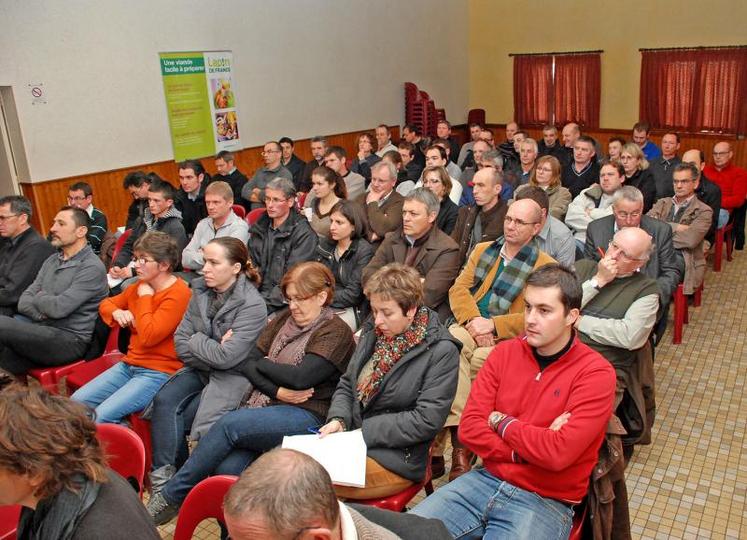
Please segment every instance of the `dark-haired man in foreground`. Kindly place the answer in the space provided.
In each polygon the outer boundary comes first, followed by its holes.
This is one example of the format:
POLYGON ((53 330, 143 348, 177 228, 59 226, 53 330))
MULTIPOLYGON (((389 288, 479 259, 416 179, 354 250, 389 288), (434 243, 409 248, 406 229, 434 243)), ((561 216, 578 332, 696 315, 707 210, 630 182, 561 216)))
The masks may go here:
POLYGON ((571 529, 574 506, 586 496, 589 481, 613 406, 616 379, 613 367, 601 355, 579 341, 573 328, 581 308, 582 288, 572 271, 556 264, 550 264, 533 271, 527 279, 524 294, 524 334, 496 345, 474 381, 459 427, 459 440, 483 460, 484 468, 471 470, 438 490, 413 509, 413 514, 442 520, 451 534, 459 538, 567 538, 571 529))

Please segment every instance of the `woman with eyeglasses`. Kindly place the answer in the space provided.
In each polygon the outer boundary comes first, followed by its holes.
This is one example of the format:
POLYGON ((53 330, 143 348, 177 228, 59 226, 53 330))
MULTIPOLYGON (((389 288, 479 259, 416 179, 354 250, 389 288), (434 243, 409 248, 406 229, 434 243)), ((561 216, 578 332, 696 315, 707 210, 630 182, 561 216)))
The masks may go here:
POLYGON ((189 491, 199 482, 211 474, 227 474, 238 475, 262 453, 281 444, 284 436, 308 433, 323 423, 336 385, 346 368, 355 346, 351 329, 330 309, 334 291, 334 277, 328 268, 317 262, 304 262, 290 268, 279 285, 289 307, 274 318, 262 332, 245 360, 235 368, 249 380, 253 388, 242 408, 227 413, 218 420, 203 437, 182 468, 149 500, 148 511, 158 526, 174 518, 189 491))
POLYGON ((652 208, 656 198, 656 186, 654 178, 649 168, 649 163, 646 159, 640 147, 634 143, 627 143, 622 148, 620 160, 625 171, 625 185, 636 187, 643 193, 644 199, 644 204, 643 213, 647 213, 652 208))
POLYGON ((539 187, 545 191, 548 196, 550 204, 548 213, 557 219, 563 221, 572 198, 570 191, 561 185, 561 165, 557 158, 553 156, 543 156, 537 159, 535 166, 530 175, 529 181, 527 185, 518 187, 514 194, 514 200, 529 186, 534 186, 539 187))
POLYGON ((256 287, 259 283, 259 275, 249 259, 246 244, 234 237, 218 237, 209 242, 201 249, 204 261, 203 276, 190 282, 193 294, 186 312, 174 335, 176 353, 185 366, 170 378, 154 397, 150 411, 152 451, 151 491, 158 492, 188 458, 188 441, 197 442, 223 414, 237 408, 250 386, 249 380, 235 369, 254 345, 267 320, 267 308, 256 287))
POLYGON ((436 166, 428 166, 423 173, 423 186, 433 192, 438 198, 440 202, 440 207, 436 222, 437 227, 442 230, 445 234, 450 235, 455 227, 459 211, 459 207, 449 198, 452 188, 452 184, 451 179, 444 167, 436 166))
POLYGON ((153 231, 144 234, 135 244, 133 248, 137 281, 118 295, 106 299, 99 305, 99 314, 107 325, 129 329, 131 334, 128 351, 122 360, 76 391, 71 398, 95 409, 97 423, 118 423, 129 414, 142 410, 151 400, 168 378, 183 366, 182 362, 178 359, 174 345, 173 335, 185 312, 191 296, 190 288, 184 281, 173 275, 173 270, 179 261, 180 255, 175 239, 163 232, 153 231))

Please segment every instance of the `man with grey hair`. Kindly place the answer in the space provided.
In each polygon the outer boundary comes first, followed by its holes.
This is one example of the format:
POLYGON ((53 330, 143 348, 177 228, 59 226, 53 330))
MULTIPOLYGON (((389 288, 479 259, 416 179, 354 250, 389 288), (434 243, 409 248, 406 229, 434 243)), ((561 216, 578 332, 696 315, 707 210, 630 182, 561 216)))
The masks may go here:
POLYGON ((649 338, 656 323, 660 297, 658 283, 643 270, 656 254, 654 240, 643 227, 628 227, 618 229, 612 238, 604 255, 599 261, 584 260, 576 262, 576 273, 582 284, 583 293, 581 314, 575 324, 580 340, 604 356, 615 368, 618 380, 614 409, 627 431, 623 441, 623 448, 626 459, 632 454, 633 444, 648 442, 654 418, 655 404, 652 349, 649 338))
POLYGON ((32 283, 43 263, 54 251, 53 246, 31 227, 32 207, 30 201, 23 196, 5 196, 0 199, 0 315, 14 315, 17 311, 18 300, 25 289, 32 283))
POLYGON ((308 193, 311 189, 311 176, 314 170, 318 167, 324 165, 324 157, 328 147, 328 143, 326 137, 320 136, 315 136, 310 139, 310 150, 313 158, 307 162, 303 171, 299 188, 299 192, 308 193))
POLYGON ((405 197, 402 212, 402 229, 388 233, 372 259, 362 272, 362 282, 364 286, 367 281, 377 270, 390 263, 400 263, 414 268, 420 273, 424 286, 424 304, 438 313, 441 321, 445 322, 451 315, 448 303, 448 292, 460 270, 459 247, 454 240, 439 229, 435 224, 441 201, 427 188, 416 188, 405 197))
POLYGON ((282 540, 300 539, 353 540, 380 540, 415 539, 440 540, 451 537, 440 521, 407 514, 390 512, 362 505, 349 505, 338 501, 329 475, 325 469, 312 458, 297 451, 286 449, 274 449, 262 455, 246 470, 226 494, 223 504, 226 525, 231 538, 235 540, 253 540, 262 538, 282 540))
POLYGON ((522 139, 518 143, 518 160, 512 162, 512 166, 507 172, 507 182, 511 184, 515 188, 528 183, 538 155, 538 146, 536 140, 527 137, 522 139))
POLYGON ((655 331, 657 343, 665 331, 669 304, 678 285, 683 280, 685 264, 682 254, 674 249, 672 228, 664 222, 643 214, 643 194, 634 186, 624 186, 614 194, 612 204, 613 214, 593 221, 588 225, 584 255, 588 259, 599 261, 610 245, 616 231, 628 227, 641 228, 653 238, 655 248, 651 256, 640 269, 643 273, 656 280, 659 287, 660 318, 655 331))
POLYGON ((279 177, 270 181, 264 191, 264 199, 267 210, 249 230, 248 248, 253 263, 260 272, 262 280, 259 290, 267 305, 268 313, 272 313, 286 306, 279 284, 286 271, 299 262, 314 260, 318 237, 306 218, 296 211, 296 192, 292 179, 279 177))
POLYGON ((357 202, 362 205, 367 217, 368 225, 367 238, 374 247, 378 247, 387 233, 398 230, 402 223, 402 209, 404 201, 404 197, 394 190, 397 179, 397 172, 395 167, 392 163, 382 160, 371 167, 372 177, 368 192, 358 197, 357 202))
POLYGON ((279 143, 275 141, 268 141, 263 148, 262 155, 265 165, 257 170, 252 178, 241 188, 241 198, 250 203, 250 208, 253 209, 259 208, 264 206, 264 190, 268 183, 274 178, 280 177, 293 180, 292 173, 282 165, 282 149, 279 143))

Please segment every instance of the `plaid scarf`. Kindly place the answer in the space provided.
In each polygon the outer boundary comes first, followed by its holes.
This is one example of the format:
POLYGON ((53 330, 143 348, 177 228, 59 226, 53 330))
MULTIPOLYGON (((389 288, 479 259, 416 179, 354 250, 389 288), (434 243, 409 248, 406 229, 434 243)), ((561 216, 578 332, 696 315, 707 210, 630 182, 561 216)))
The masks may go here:
POLYGON ((425 306, 421 306, 416 313, 412 323, 401 333, 388 339, 376 328, 376 341, 371 359, 372 365, 372 373, 360 381, 357 386, 357 397, 364 408, 377 393, 384 377, 401 358, 424 339, 429 318, 428 310, 425 306))
MULTIPOLYGON (((498 275, 493 284, 489 299, 488 310, 492 317, 506 314, 514 300, 522 291, 528 275, 532 270, 536 262, 539 251, 533 241, 522 247, 513 259, 504 265, 502 272, 498 275)), ((481 255, 474 272, 475 284, 471 290, 472 295, 477 291, 491 270, 498 262, 505 238, 501 236, 492 243, 481 255)))

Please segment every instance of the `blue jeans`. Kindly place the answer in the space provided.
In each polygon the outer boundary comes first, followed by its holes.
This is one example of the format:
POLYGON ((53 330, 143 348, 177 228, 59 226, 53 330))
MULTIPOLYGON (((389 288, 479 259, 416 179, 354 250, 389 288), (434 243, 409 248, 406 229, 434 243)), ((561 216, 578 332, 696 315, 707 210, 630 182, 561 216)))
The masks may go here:
POLYGON ((283 437, 287 435, 308 434, 308 428, 318 426, 323 421, 314 414, 299 407, 288 405, 278 405, 260 408, 247 408, 228 412, 212 426, 206 435, 201 438, 197 446, 185 464, 166 485, 161 493, 170 504, 181 504, 191 489, 203 479, 213 474, 223 474, 238 475, 261 454, 281 444, 283 437))
POLYGON ((567 539, 571 531, 573 515, 572 508, 556 500, 543 497, 512 485, 493 476, 485 468, 475 469, 440 488, 415 507, 411 512, 423 517, 440 519, 456 539, 491 539, 504 538, 533 540, 540 539, 567 539))
POLYGON ((170 376, 166 373, 142 367, 130 365, 124 362, 119 362, 79 389, 70 397, 74 400, 81 402, 95 409, 97 423, 120 423, 125 416, 141 410, 150 403, 154 396, 170 376))
POLYGON ((188 457, 188 450, 186 437, 190 430, 198 408, 202 391, 204 386, 198 372, 190 369, 180 371, 163 386, 154 397, 151 418, 152 464, 153 471, 165 465, 173 465, 177 468, 181 467, 188 457))

